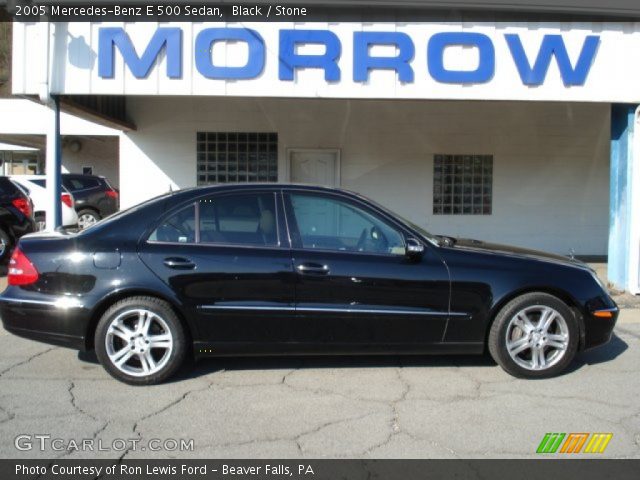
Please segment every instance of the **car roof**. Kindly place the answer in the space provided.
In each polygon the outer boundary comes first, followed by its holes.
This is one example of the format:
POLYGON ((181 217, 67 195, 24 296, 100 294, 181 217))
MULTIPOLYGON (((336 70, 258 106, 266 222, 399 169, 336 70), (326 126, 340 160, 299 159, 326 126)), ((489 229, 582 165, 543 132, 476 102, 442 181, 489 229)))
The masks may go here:
POLYGON ((44 176, 40 177, 39 176, 25 175, 11 175, 10 179, 17 182, 27 182, 31 185, 33 185, 39 188, 45 188, 33 182, 33 180, 39 180, 44 179, 44 176))
POLYGON ((254 183, 229 183, 203 186, 193 187, 177 190, 175 192, 199 191, 212 193, 230 190, 273 190, 277 191, 282 190, 302 190, 332 193, 345 193, 360 196, 358 193, 340 188, 328 186, 314 185, 299 183, 284 183, 262 182, 256 182, 254 183))
MULTIPOLYGON (((34 188, 37 190, 46 190, 46 187, 33 182, 33 180, 46 180, 45 175, 13 175, 8 178, 18 183, 23 182, 27 182, 30 190, 34 188)), ((70 193, 67 187, 61 186, 63 193, 70 193)))
POLYGON ((105 176, 101 175, 91 174, 71 173, 62 173, 61 176, 63 177, 72 178, 91 178, 102 179, 106 178, 105 176))
POLYGON ((322 193, 329 193, 347 195, 351 197, 371 203, 371 200, 356 192, 334 187, 305 184, 291 183, 256 182, 254 183, 230 183, 202 186, 185 188, 163 193, 159 197, 167 198, 171 196, 176 200, 180 199, 219 193, 231 192, 254 191, 294 191, 292 190, 322 193))

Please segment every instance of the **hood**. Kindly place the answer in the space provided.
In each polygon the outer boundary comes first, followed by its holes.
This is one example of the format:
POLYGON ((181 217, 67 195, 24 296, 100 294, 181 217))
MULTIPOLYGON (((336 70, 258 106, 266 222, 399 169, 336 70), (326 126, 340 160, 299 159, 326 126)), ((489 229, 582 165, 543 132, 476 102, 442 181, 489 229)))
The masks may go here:
POLYGON ((517 247, 508 245, 496 244, 473 239, 456 239, 453 248, 473 250, 481 252, 505 255, 536 260, 590 269, 587 264, 579 260, 556 254, 517 247))

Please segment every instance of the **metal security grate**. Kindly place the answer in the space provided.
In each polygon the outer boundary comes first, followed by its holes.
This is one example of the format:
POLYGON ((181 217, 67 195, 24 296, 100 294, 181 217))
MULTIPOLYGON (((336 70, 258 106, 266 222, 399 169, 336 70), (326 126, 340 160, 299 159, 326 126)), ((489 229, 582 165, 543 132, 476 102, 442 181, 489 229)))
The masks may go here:
POLYGON ((197 132, 197 185, 205 185, 218 183, 241 182, 276 182, 278 178, 277 168, 278 160, 278 133, 205 132, 197 132))
POLYGON ((435 215, 490 215, 492 211, 492 189, 493 155, 434 155, 433 213, 435 215))

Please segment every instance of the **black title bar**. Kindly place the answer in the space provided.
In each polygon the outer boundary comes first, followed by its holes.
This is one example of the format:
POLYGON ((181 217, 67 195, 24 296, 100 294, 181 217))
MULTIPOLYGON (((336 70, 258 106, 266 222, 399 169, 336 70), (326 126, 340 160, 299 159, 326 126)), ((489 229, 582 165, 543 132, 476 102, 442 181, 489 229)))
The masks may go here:
POLYGON ((374 0, 364 1, 310 0, 282 1, 246 0, 228 1, 178 0, 143 3, 139 0, 62 0, 58 1, 18 0, 0 0, 0 12, 0 20, 73 22, 100 21, 195 21, 243 22, 256 21, 312 22, 360 21, 365 22, 464 21, 490 22, 507 21, 629 21, 640 19, 640 3, 636 0, 560 0, 556 2, 505 0, 482 1, 478 0, 452 0, 448 1, 406 0, 390 1, 374 0))
POLYGON ((480 479, 543 480, 559 479, 566 480, 599 480, 606 478, 621 480, 637 480, 640 460, 548 459, 532 460, 125 460, 52 460, 0 460, 0 477, 4 480, 25 480, 29 479, 50 480, 92 480, 96 478, 103 480, 160 480, 169 479, 192 480, 410 480, 443 479, 471 480, 480 479))

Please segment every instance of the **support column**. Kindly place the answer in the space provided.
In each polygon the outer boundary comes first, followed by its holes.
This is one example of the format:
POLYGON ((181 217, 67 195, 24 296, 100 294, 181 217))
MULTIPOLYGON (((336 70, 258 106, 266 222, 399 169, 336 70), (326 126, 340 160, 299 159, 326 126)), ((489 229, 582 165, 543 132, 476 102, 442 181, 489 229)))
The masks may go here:
POLYGON ((62 164, 61 157, 60 124, 60 106, 58 96, 52 96, 50 106, 49 127, 46 137, 46 175, 47 191, 50 200, 48 203, 46 213, 46 230, 52 231, 61 226, 62 222, 61 205, 61 168, 62 164))
POLYGON ((611 111, 610 193, 610 226, 608 250, 608 280, 616 289, 631 291, 637 290, 638 284, 638 251, 640 245, 632 241, 632 231, 634 226, 640 219, 634 219, 633 199, 634 183, 633 169, 634 159, 634 134, 636 123, 636 105, 614 104, 611 111), (631 272, 636 272, 634 278, 631 272))

